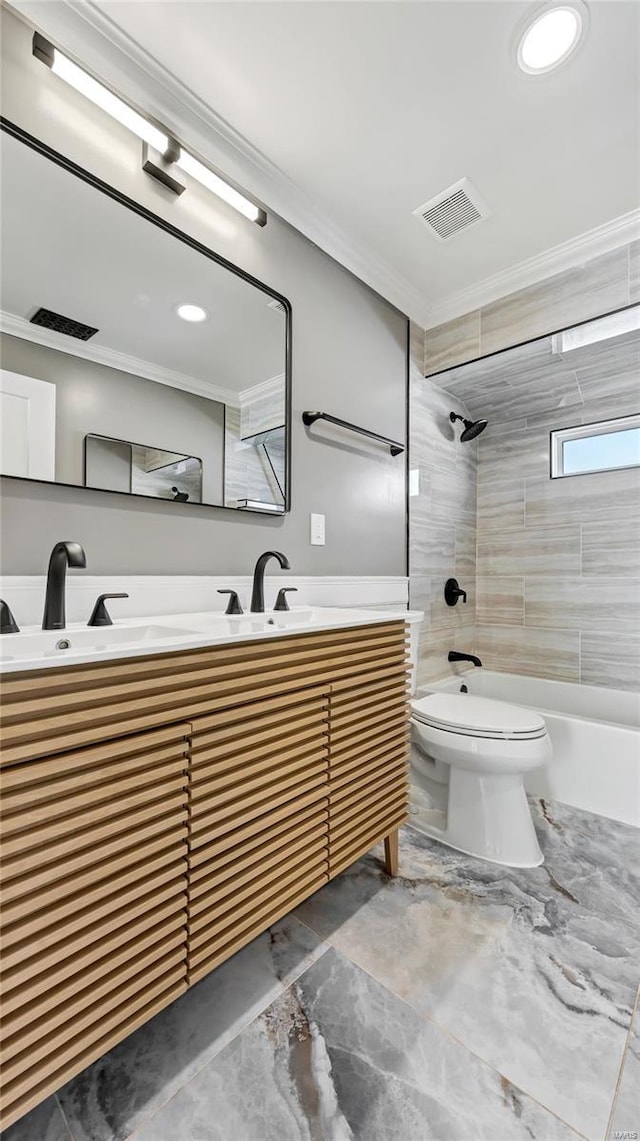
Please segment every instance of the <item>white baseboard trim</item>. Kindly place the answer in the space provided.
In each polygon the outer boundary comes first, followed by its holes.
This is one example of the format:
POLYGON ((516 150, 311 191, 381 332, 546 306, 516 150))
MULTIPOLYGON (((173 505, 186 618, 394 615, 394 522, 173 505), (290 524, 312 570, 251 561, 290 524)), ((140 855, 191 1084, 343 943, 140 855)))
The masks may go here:
MULTIPOLYGON (((223 612, 228 600, 227 596, 218 594, 217 589, 231 589, 237 591, 244 609, 249 609, 252 583, 252 576, 90 576, 70 572, 66 585, 67 619, 70 623, 87 621, 97 596, 102 593, 127 593, 130 598, 114 600, 110 605, 113 618, 157 617, 163 614, 186 614, 204 611, 223 612)), ((297 588, 298 594, 289 597, 290 605, 332 606, 405 611, 408 605, 408 581, 407 577, 363 576, 292 576, 285 573, 265 577, 265 606, 272 609, 278 590, 284 585, 297 588)), ((0 595, 9 605, 20 627, 39 624, 42 619, 46 582, 45 576, 5 576, 0 579, 0 595)))

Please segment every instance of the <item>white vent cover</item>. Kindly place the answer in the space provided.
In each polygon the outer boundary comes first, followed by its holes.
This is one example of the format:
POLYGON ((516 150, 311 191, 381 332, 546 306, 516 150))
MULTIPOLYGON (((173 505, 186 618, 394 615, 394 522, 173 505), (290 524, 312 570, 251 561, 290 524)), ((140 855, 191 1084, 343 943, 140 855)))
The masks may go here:
POLYGON ((463 178, 413 211, 414 215, 421 219, 435 237, 442 242, 446 241, 463 230, 467 229, 489 216, 489 211, 469 178, 463 178))
POLYGON ((273 299, 268 303, 268 307, 273 310, 282 313, 286 313, 285 307, 278 299, 273 299))

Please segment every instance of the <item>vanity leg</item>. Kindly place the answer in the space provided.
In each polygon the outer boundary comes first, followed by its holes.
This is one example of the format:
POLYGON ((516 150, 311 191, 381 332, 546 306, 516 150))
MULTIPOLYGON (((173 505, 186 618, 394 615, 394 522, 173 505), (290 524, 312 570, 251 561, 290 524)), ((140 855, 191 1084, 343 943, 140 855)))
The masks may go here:
POLYGON ((399 868, 399 830, 397 829, 384 839, 384 845, 385 855, 384 864, 385 872, 392 877, 397 875, 399 868))

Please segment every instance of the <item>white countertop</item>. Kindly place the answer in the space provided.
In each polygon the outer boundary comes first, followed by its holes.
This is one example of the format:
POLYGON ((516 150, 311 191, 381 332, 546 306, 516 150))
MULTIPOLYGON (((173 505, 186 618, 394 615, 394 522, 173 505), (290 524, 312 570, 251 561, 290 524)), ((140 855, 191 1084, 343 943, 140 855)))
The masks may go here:
POLYGON ((61 631, 44 631, 36 626, 26 627, 18 633, 0 636, 0 673, 6 674, 190 650, 206 647, 289 636, 320 631, 418 619, 423 617, 416 612, 386 611, 324 607, 298 607, 286 612, 270 612, 229 616, 214 612, 166 614, 161 616, 116 620, 108 627, 91 627, 78 623, 70 623, 61 631))

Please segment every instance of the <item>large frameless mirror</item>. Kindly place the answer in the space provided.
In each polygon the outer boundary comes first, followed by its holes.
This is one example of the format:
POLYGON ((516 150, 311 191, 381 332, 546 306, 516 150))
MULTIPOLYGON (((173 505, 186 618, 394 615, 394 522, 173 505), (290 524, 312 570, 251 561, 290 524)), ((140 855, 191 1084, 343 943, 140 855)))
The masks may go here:
POLYGON ((2 131, 1 287, 0 474, 180 502, 283 514, 289 507, 290 308, 286 300, 43 146, 12 128, 2 131))

